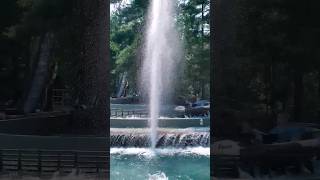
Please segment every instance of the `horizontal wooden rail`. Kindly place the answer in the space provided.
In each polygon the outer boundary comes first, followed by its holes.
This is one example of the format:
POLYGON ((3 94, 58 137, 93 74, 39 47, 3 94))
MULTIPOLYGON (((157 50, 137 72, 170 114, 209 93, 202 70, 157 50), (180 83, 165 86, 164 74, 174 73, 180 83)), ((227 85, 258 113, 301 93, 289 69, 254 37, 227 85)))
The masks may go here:
POLYGON ((86 173, 103 173, 108 171, 108 161, 109 153, 106 151, 81 151, 49 150, 27 149, 0 149, 0 172, 14 171, 33 172, 44 173, 55 172, 59 171, 60 172, 69 173, 75 170, 78 174, 79 172, 86 173))
POLYGON ((232 177, 234 178, 238 176, 239 175, 239 171, 238 171, 240 156, 232 155, 213 155, 213 165, 212 165, 214 170, 213 173, 214 176, 218 178, 226 177, 230 178, 232 177))
POLYGON ((111 110, 111 117, 125 117, 129 116, 140 117, 148 117, 148 111, 144 110, 122 110, 116 109, 118 110, 111 110))

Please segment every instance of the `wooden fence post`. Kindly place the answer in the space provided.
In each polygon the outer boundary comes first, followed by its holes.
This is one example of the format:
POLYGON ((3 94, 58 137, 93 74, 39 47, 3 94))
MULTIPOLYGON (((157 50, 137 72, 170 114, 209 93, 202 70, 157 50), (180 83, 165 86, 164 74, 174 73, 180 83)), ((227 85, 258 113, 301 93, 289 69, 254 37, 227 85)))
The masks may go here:
POLYGON ((18 150, 18 171, 21 171, 22 167, 21 160, 21 152, 22 151, 18 150))
POLYGON ((99 171, 99 165, 97 161, 96 163, 96 172, 98 175, 99 171))
POLYGON ((1 149, 0 151, 0 172, 2 172, 3 168, 3 157, 2 159, 3 153, 1 149))
POLYGON ((79 174, 78 161, 78 152, 74 152, 74 167, 76 170, 76 174, 78 175, 79 174))
POLYGON ((57 167, 57 171, 59 171, 60 173, 61 165, 61 156, 59 151, 58 154, 58 158, 57 167))
POLYGON ((38 152, 38 169, 40 175, 42 172, 42 153, 40 149, 38 152))

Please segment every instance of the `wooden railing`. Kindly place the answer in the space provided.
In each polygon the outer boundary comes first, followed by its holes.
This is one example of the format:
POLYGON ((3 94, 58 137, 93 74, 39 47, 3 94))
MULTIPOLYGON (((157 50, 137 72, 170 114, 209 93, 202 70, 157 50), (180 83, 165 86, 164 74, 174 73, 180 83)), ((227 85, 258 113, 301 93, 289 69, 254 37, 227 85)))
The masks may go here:
POLYGON ((107 160, 109 156, 109 153, 101 151, 71 151, 49 150, 36 150, 32 149, 28 150, 12 149, 2 149, 0 152, 0 172, 8 172, 12 171, 23 172, 36 172, 40 174, 45 173, 55 173, 53 172, 69 173, 73 171, 84 173, 104 173, 108 172, 108 166, 109 162, 107 160))
POLYGON ((218 178, 237 178, 239 175, 239 171, 238 171, 240 156, 226 155, 213 155, 213 175, 218 178))
POLYGON ((148 117, 148 112, 145 110, 122 110, 116 109, 118 110, 111 110, 111 117, 125 117, 129 116, 140 117, 148 117))
POLYGON ((54 107, 57 106, 63 106, 64 104, 65 99, 64 99, 66 92, 66 90, 64 89, 53 89, 52 92, 52 102, 54 107))
POLYGON ((52 92, 51 100, 52 106, 53 109, 57 109, 64 108, 66 106, 71 106, 72 104, 72 102, 70 98, 70 91, 67 89, 53 89, 52 92))

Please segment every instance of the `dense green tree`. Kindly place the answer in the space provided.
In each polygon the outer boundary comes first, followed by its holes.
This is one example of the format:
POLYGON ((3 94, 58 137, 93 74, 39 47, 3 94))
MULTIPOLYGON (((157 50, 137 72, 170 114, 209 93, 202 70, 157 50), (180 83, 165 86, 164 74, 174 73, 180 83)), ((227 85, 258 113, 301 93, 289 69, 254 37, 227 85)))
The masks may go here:
POLYGON ((314 0, 303 2, 295 0, 264 0, 260 1, 250 0, 217 0, 215 3, 213 29, 215 34, 213 45, 215 50, 213 58, 214 64, 214 98, 215 134, 223 136, 227 133, 234 134, 235 127, 224 128, 225 123, 236 125, 244 121, 248 121, 258 127, 266 129, 273 127, 276 123, 276 115, 281 112, 290 113, 290 120, 308 122, 319 121, 319 94, 319 46, 319 24, 317 20, 320 14, 317 8, 320 2, 314 0))
POLYGON ((316 19, 319 15, 316 8, 319 3, 315 1, 309 1, 305 3, 298 1, 289 1, 283 0, 265 1, 239 0, 240 11, 239 10, 238 37, 239 46, 238 51, 239 57, 247 59, 254 69, 248 70, 252 72, 257 72, 256 76, 265 84, 264 92, 259 92, 265 95, 265 101, 270 107, 271 112, 276 112, 276 102, 281 102, 284 106, 282 110, 287 111, 291 111, 295 120, 301 120, 301 116, 303 111, 304 98, 304 75, 318 70, 319 59, 318 51, 319 47, 319 25, 316 19), (293 109, 288 109, 290 98, 292 98, 293 104, 293 109))
MULTIPOLYGON (((37 51, 40 45, 39 40, 43 39, 46 33, 54 34, 56 41, 51 42, 53 47, 52 52, 52 59, 58 59, 58 52, 61 52, 63 48, 67 49, 64 45, 65 40, 60 39, 60 34, 66 33, 66 28, 71 21, 70 20, 72 9, 72 2, 68 1, 28 0, 19 0, 15 1, 3 1, 3 9, 1 18, 6 19, 1 22, 1 39, 0 43, 3 48, 1 48, 1 56, 6 56, 2 58, 2 64, 3 75, 9 75, 0 77, 8 81, 9 84, 5 84, 3 90, 7 89, 13 89, 9 92, 18 92, 14 94, 1 93, 4 101, 9 99, 22 103, 30 87, 30 83, 32 79, 33 70, 37 63, 37 51), (6 65, 11 65, 15 67, 6 67, 6 65), (65 47, 60 49, 61 45, 65 47)), ((56 62, 51 61, 53 65, 56 62)))
POLYGON ((216 118, 217 132, 229 116, 236 124, 242 121, 252 121, 255 125, 266 128, 274 126, 276 122, 276 115, 280 112, 286 112, 291 115, 290 120, 299 121, 319 121, 319 87, 318 83, 319 65, 319 24, 316 18, 320 15, 317 9, 319 1, 309 1, 305 3, 298 1, 280 0, 264 1, 246 0, 217 1, 216 31, 216 48, 214 59, 215 69, 215 98, 216 115, 220 113, 222 118, 216 118))
MULTIPOLYGON (((128 74, 128 80, 131 91, 136 92, 138 91, 138 82, 139 74, 138 74, 142 56, 140 49, 143 42, 142 38, 144 29, 145 18, 147 11, 148 1, 134 0, 127 5, 119 9, 115 10, 111 16, 110 40, 111 60, 111 68, 112 66, 111 75, 111 93, 114 94, 117 92, 117 82, 122 74, 126 71, 128 74)), ((117 1, 118 4, 123 3, 122 1, 117 1)))
POLYGON ((180 4, 180 13, 178 18, 181 27, 182 35, 185 45, 185 58, 186 62, 185 73, 185 83, 180 86, 185 89, 186 88, 190 90, 187 95, 198 95, 202 98, 209 98, 210 94, 209 92, 210 78, 210 44, 209 13, 209 1, 203 0, 198 0, 194 1, 182 1, 180 4))
MULTIPOLYGON (((204 1, 179 1, 177 20, 179 30, 181 33, 181 38, 185 45, 185 64, 180 67, 180 69, 184 68, 184 73, 178 81, 179 85, 175 92, 176 96, 183 96, 187 97, 191 95, 198 95, 203 98, 208 98, 209 96, 210 69, 209 42, 209 1, 204 1)), ((138 91, 139 72, 143 55, 142 53, 143 47, 143 36, 145 24, 145 19, 147 12, 148 3, 146 1, 134 0, 129 4, 121 7, 121 1, 115 1, 115 7, 119 7, 111 16, 111 40, 110 44, 111 48, 112 70, 111 72, 112 82, 111 88, 116 94, 117 82, 122 73, 127 72, 129 79, 128 78, 129 84, 134 93, 138 91)))

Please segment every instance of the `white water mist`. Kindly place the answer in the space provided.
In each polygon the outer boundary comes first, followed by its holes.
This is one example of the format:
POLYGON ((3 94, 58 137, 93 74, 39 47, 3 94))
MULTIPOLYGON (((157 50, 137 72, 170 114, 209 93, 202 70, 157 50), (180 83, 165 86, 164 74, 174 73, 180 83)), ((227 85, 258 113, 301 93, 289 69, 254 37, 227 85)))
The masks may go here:
POLYGON ((170 92, 173 88, 172 81, 177 64, 180 60, 181 50, 179 35, 177 31, 175 18, 176 16, 176 5, 177 1, 173 0, 152 0, 149 6, 145 44, 144 55, 144 61, 142 71, 143 88, 146 90, 149 97, 149 112, 150 116, 149 123, 150 129, 151 147, 156 148, 157 136, 158 120, 161 103, 162 101, 166 101, 169 96, 170 92))

